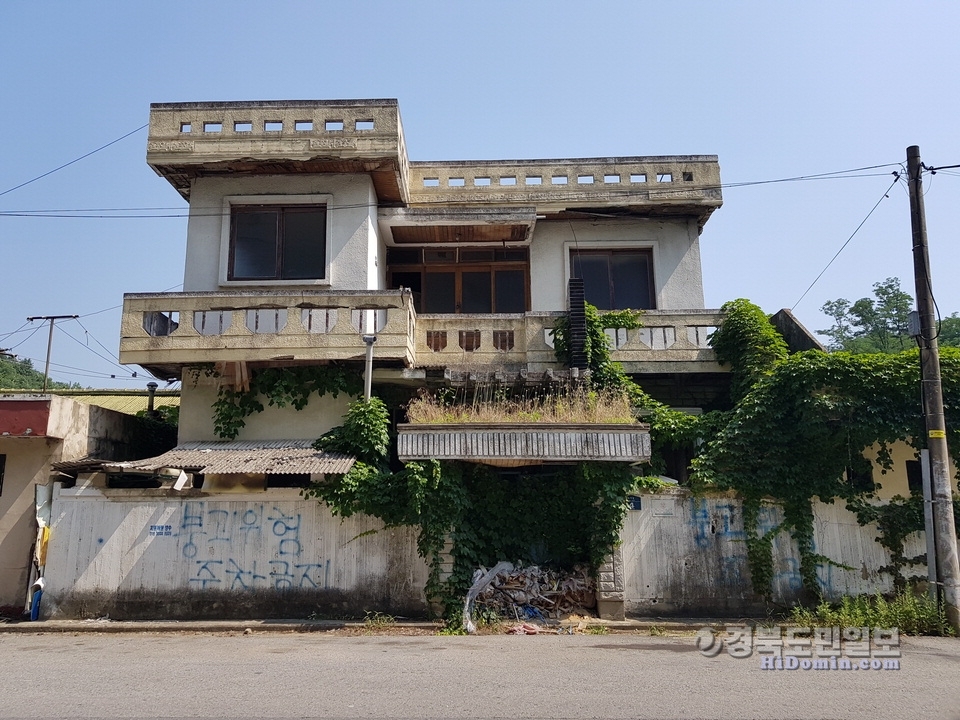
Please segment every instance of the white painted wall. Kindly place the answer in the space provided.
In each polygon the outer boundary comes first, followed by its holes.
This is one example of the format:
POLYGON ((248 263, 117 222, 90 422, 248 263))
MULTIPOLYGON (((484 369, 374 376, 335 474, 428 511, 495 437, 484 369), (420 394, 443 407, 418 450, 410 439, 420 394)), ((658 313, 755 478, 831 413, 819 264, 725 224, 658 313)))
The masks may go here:
POLYGON ((349 602, 351 597, 381 603, 380 610, 392 604, 427 610, 423 590, 429 572, 426 564, 416 553, 416 533, 410 529, 383 529, 383 522, 364 516, 337 518, 315 500, 303 500, 295 489, 223 498, 202 495, 150 497, 141 492, 105 491, 78 485, 75 489, 55 489, 43 609, 44 617, 95 615, 112 610, 137 614, 136 599, 158 594, 169 601, 171 617, 176 610, 209 595, 211 603, 257 597, 284 603, 284 591, 314 594, 320 601, 349 602))
POLYGON ((535 311, 565 310, 567 306, 567 281, 570 276, 569 258, 571 249, 652 248, 657 309, 704 309, 703 287, 698 235, 696 221, 661 219, 615 220, 599 219, 595 221, 537 222, 530 248, 531 276, 531 309, 535 311))
MULTIPOLYGON (((338 397, 313 395, 304 409, 299 411, 292 407, 279 408, 267 405, 265 399, 261 398, 265 406, 264 412, 255 413, 247 418, 245 427, 241 430, 237 440, 314 439, 341 423, 352 398, 342 393, 338 397)), ((185 377, 182 389, 179 433, 178 442, 223 440, 214 431, 212 405, 217 397, 216 379, 201 377, 195 381, 185 377)))
MULTIPOLYGON (((265 202, 276 203, 279 196, 317 196, 317 202, 328 203, 329 248, 332 264, 329 281, 320 286, 346 290, 381 289, 380 274, 374 270, 379 245, 376 222, 376 197, 370 176, 358 174, 338 175, 287 175, 226 178, 219 177, 199 178, 192 185, 183 292, 223 290, 234 285, 222 285, 220 278, 220 262, 225 222, 229 223, 229 214, 224 212, 224 199, 233 196, 251 197, 266 196, 265 202)), ((314 286, 314 283, 258 283, 259 286, 314 286)), ((241 288, 252 283, 242 283, 235 286, 241 288)))
MULTIPOLYGON (((646 615, 699 612, 741 614, 760 604, 753 592, 747 561, 741 501, 727 497, 693 497, 684 492, 642 496, 642 510, 628 512, 621 535, 626 614, 646 615)), ((853 569, 847 570, 825 562, 818 565, 818 575, 823 593, 828 598, 893 591, 892 577, 878 570, 891 562, 889 554, 875 539, 879 533, 874 523, 861 527, 855 516, 840 503, 831 504, 815 502, 814 551, 853 569)), ((799 556, 794 540, 784 531, 773 539, 774 572, 773 601, 790 605, 800 589, 799 556)), ((780 507, 771 505, 761 509, 760 530, 765 533, 784 520, 780 507)), ((925 553, 923 533, 915 533, 906 540, 905 555, 910 557, 925 553)), ((925 568, 916 565, 906 573, 925 576, 925 568)))

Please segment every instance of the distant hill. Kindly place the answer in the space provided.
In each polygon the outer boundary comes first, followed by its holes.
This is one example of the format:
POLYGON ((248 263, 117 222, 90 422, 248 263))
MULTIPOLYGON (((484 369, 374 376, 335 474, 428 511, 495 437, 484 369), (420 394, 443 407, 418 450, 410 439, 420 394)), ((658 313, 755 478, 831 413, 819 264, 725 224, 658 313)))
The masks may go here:
MULTIPOLYGON (((39 390, 43 388, 44 374, 34 369, 31 361, 27 359, 18 361, 0 357, 0 388, 7 389, 39 390)), ((80 388, 79 384, 73 384, 50 381, 47 385, 48 389, 61 389, 80 388)))

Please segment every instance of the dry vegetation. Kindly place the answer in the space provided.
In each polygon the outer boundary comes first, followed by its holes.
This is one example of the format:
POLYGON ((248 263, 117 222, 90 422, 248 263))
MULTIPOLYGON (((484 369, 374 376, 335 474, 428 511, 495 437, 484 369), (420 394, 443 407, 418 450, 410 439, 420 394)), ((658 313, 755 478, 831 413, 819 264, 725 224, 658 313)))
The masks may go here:
POLYGON ((444 402, 433 396, 425 396, 412 400, 407 407, 407 415, 409 423, 420 424, 500 423, 553 423, 630 424, 636 422, 628 399, 622 394, 581 391, 520 399, 507 399, 476 401, 471 403, 456 402, 450 403, 444 402))

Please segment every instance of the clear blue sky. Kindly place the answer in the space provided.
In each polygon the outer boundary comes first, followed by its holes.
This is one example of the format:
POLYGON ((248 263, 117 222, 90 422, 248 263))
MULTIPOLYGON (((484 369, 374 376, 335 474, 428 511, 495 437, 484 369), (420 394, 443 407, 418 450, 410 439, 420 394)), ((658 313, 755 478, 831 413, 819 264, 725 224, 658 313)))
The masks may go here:
MULTIPOLYGON (((858 177, 724 188, 724 205, 707 224, 701 239, 707 307, 745 296, 771 312, 793 306, 890 185, 909 145, 918 144, 928 166, 959 165, 960 2, 637 2, 414 2, 246 2, 145 3, 100 1, 88 2, 0 3, 0 144, 0 192, 69 161, 147 123, 149 102, 398 97, 411 158, 437 160, 717 153, 725 185, 885 165, 858 177)), ((55 379, 102 387, 144 387, 105 358, 116 358, 122 293, 174 289, 182 280, 186 221, 182 218, 45 218, 2 215, 14 211, 182 207, 187 204, 145 165, 146 129, 51 176, 0 197, 0 344, 42 366, 47 332, 13 334, 30 315, 81 314, 81 321, 64 323, 54 342, 55 379)), ((908 199, 901 182, 794 312, 813 331, 829 325, 818 309, 827 299, 869 296, 873 282, 895 275, 913 293, 908 199)), ((936 297, 943 314, 960 310, 959 266, 953 212, 960 190, 960 169, 926 178, 926 203, 936 297)))

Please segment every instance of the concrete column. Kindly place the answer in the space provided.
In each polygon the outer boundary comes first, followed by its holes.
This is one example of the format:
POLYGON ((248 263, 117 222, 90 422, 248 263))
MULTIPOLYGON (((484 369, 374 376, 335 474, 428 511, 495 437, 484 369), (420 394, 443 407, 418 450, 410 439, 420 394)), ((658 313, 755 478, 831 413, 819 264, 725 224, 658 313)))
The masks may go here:
POLYGON ((601 619, 612 620, 623 620, 625 616, 624 609, 624 594, 623 561, 621 547, 616 547, 600 567, 598 573, 597 604, 598 615, 601 619))

